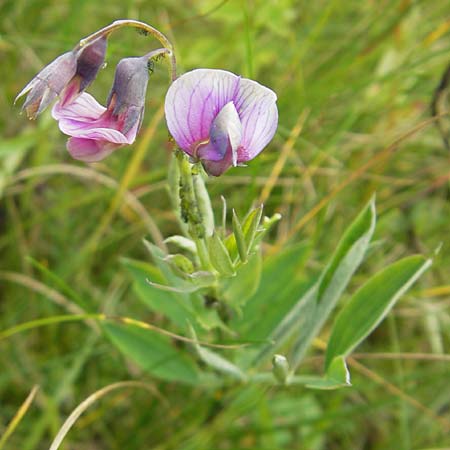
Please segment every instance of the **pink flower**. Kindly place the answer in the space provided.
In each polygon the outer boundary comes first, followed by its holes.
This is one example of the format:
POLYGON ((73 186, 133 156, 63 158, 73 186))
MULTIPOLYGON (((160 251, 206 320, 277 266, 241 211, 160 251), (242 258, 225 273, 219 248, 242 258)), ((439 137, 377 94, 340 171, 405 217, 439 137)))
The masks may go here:
POLYGON ((120 147, 133 143, 141 125, 144 112, 145 97, 149 75, 147 65, 149 55, 141 57, 127 58, 121 60, 116 69, 114 83, 108 99, 106 108, 101 105, 88 93, 83 93, 70 103, 61 101, 55 104, 52 111, 52 116, 59 122, 59 126, 62 132, 70 136, 67 145, 67 149, 73 158, 87 162, 93 162, 101 160, 120 147))
POLYGON ((28 94, 22 108, 26 110, 27 116, 31 119, 35 119, 58 95, 62 103, 69 102, 88 87, 95 78, 103 64, 106 50, 107 40, 105 35, 82 47, 78 46, 73 50, 58 57, 38 73, 25 87, 16 97, 15 102, 22 96, 28 94))
POLYGON ((197 69, 183 75, 172 83, 168 91, 165 102, 165 111, 168 128, 180 148, 195 160, 200 160, 209 175, 219 176, 229 168, 246 162, 257 156, 273 138, 278 122, 277 98, 274 92, 254 81, 240 77, 228 71, 208 69, 197 69))

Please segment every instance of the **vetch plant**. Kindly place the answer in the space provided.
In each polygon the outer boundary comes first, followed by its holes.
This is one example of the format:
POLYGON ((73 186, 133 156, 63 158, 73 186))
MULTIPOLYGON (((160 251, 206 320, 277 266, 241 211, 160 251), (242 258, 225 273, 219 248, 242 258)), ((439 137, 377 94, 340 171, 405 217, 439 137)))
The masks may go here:
POLYGON ((123 20, 115 22, 81 41, 74 50, 59 57, 36 76, 18 96, 27 94, 24 108, 32 119, 58 97, 52 113, 64 133, 69 135, 68 148, 73 157, 88 162, 98 161, 120 147, 134 142, 143 119, 148 73, 147 63, 164 56, 170 63, 172 83, 166 95, 165 108, 167 126, 177 146, 168 173, 168 190, 180 227, 180 233, 166 238, 167 251, 145 240, 152 261, 122 260, 133 281, 135 293, 147 308, 168 320, 171 325, 164 334, 135 320, 102 319, 106 335, 122 352, 154 377, 208 388, 238 383, 261 383, 280 386, 298 384, 317 389, 331 389, 350 385, 350 377, 345 360, 352 350, 369 335, 399 298, 430 267, 431 261, 419 255, 407 257, 386 267, 366 282, 341 308, 334 321, 324 359, 323 374, 300 374, 301 364, 312 342, 329 322, 352 277, 366 256, 376 225, 375 197, 370 200, 336 243, 336 249, 317 278, 301 279, 309 252, 308 244, 294 245, 264 259, 261 240, 282 216, 264 217, 262 205, 254 207, 241 219, 234 210, 229 213, 225 199, 220 214, 214 211, 205 182, 209 175, 217 176, 256 157, 272 140, 278 124, 277 96, 271 89, 224 70, 196 69, 177 77, 172 45, 158 30, 140 22, 123 20), (107 37, 122 26, 138 27, 157 38, 163 47, 140 57, 125 58, 117 65, 114 83, 105 108, 85 91, 103 64, 107 37), (175 347, 166 334, 184 341, 188 346, 175 347))

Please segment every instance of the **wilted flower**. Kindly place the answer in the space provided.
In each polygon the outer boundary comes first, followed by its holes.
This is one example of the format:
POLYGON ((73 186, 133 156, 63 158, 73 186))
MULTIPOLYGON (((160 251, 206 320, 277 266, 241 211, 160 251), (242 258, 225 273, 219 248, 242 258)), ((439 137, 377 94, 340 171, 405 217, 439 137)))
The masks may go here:
POLYGON ((25 87, 16 98, 15 102, 23 95, 28 94, 22 109, 25 109, 29 118, 34 119, 38 115, 59 95, 62 104, 72 101, 80 92, 84 91, 95 78, 104 61, 107 42, 107 36, 103 36, 82 47, 78 46, 73 50, 58 57, 38 73, 25 87))
POLYGON ((276 93, 254 81, 240 77, 227 71, 207 69, 197 69, 183 75, 173 82, 167 93, 165 104, 165 111, 168 128, 180 148, 196 160, 200 160, 208 173, 217 177, 229 168, 246 162, 257 156, 272 139, 277 127, 278 113, 276 102, 276 93))
POLYGON ((147 65, 149 58, 154 53, 162 53, 160 49, 146 56, 121 59, 116 69, 114 83, 107 102, 107 108, 103 107, 89 93, 83 93, 71 102, 57 102, 53 108, 52 114, 55 119, 59 121, 59 126, 62 132, 72 137, 67 141, 67 148, 73 158, 87 162, 99 161, 121 146, 133 143, 141 125, 144 111, 145 97, 149 75, 147 65))

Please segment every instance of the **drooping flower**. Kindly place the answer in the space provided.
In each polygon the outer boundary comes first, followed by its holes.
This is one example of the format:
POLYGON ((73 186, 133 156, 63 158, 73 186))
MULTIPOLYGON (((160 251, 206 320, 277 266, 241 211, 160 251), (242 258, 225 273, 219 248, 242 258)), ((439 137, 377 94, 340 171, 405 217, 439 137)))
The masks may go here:
POLYGON ((83 93, 69 103, 61 101, 55 104, 52 111, 52 116, 59 122, 59 126, 62 132, 70 136, 67 145, 67 149, 73 158, 87 162, 93 162, 101 160, 118 148, 134 142, 137 133, 142 123, 147 85, 149 77, 147 63, 153 53, 161 53, 161 49, 143 57, 134 57, 122 59, 117 66, 113 86, 108 98, 106 108, 101 105, 89 93, 83 93))
POLYGON ((183 75, 173 82, 167 93, 165 103, 165 111, 168 128, 179 147, 195 160, 200 160, 209 175, 219 176, 232 166, 242 164, 252 159, 260 153, 274 136, 278 122, 277 97, 273 91, 252 80, 246 79, 226 71, 209 69, 197 69, 183 75))
POLYGON ((71 51, 61 55, 39 72, 25 87, 16 97, 15 102, 24 95, 27 94, 26 100, 22 108, 26 110, 27 115, 30 119, 34 119, 58 96, 63 104, 71 101, 88 87, 95 78, 98 72, 104 63, 107 41, 107 36, 102 36, 81 47, 79 45, 71 51))

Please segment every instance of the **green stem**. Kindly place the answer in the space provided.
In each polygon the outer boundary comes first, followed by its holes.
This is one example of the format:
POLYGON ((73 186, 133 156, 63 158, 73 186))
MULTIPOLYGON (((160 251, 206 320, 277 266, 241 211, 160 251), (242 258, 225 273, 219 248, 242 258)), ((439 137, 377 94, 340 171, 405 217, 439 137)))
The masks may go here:
POLYGON ((80 49, 91 42, 102 36, 108 35, 117 30, 124 27, 133 27, 142 30, 157 39, 168 51, 171 70, 171 78, 173 82, 177 78, 176 67, 176 60, 173 47, 170 41, 165 35, 155 28, 148 24, 140 21, 128 19, 118 20, 88 36, 80 40, 79 44, 75 48, 75 50, 80 49))

